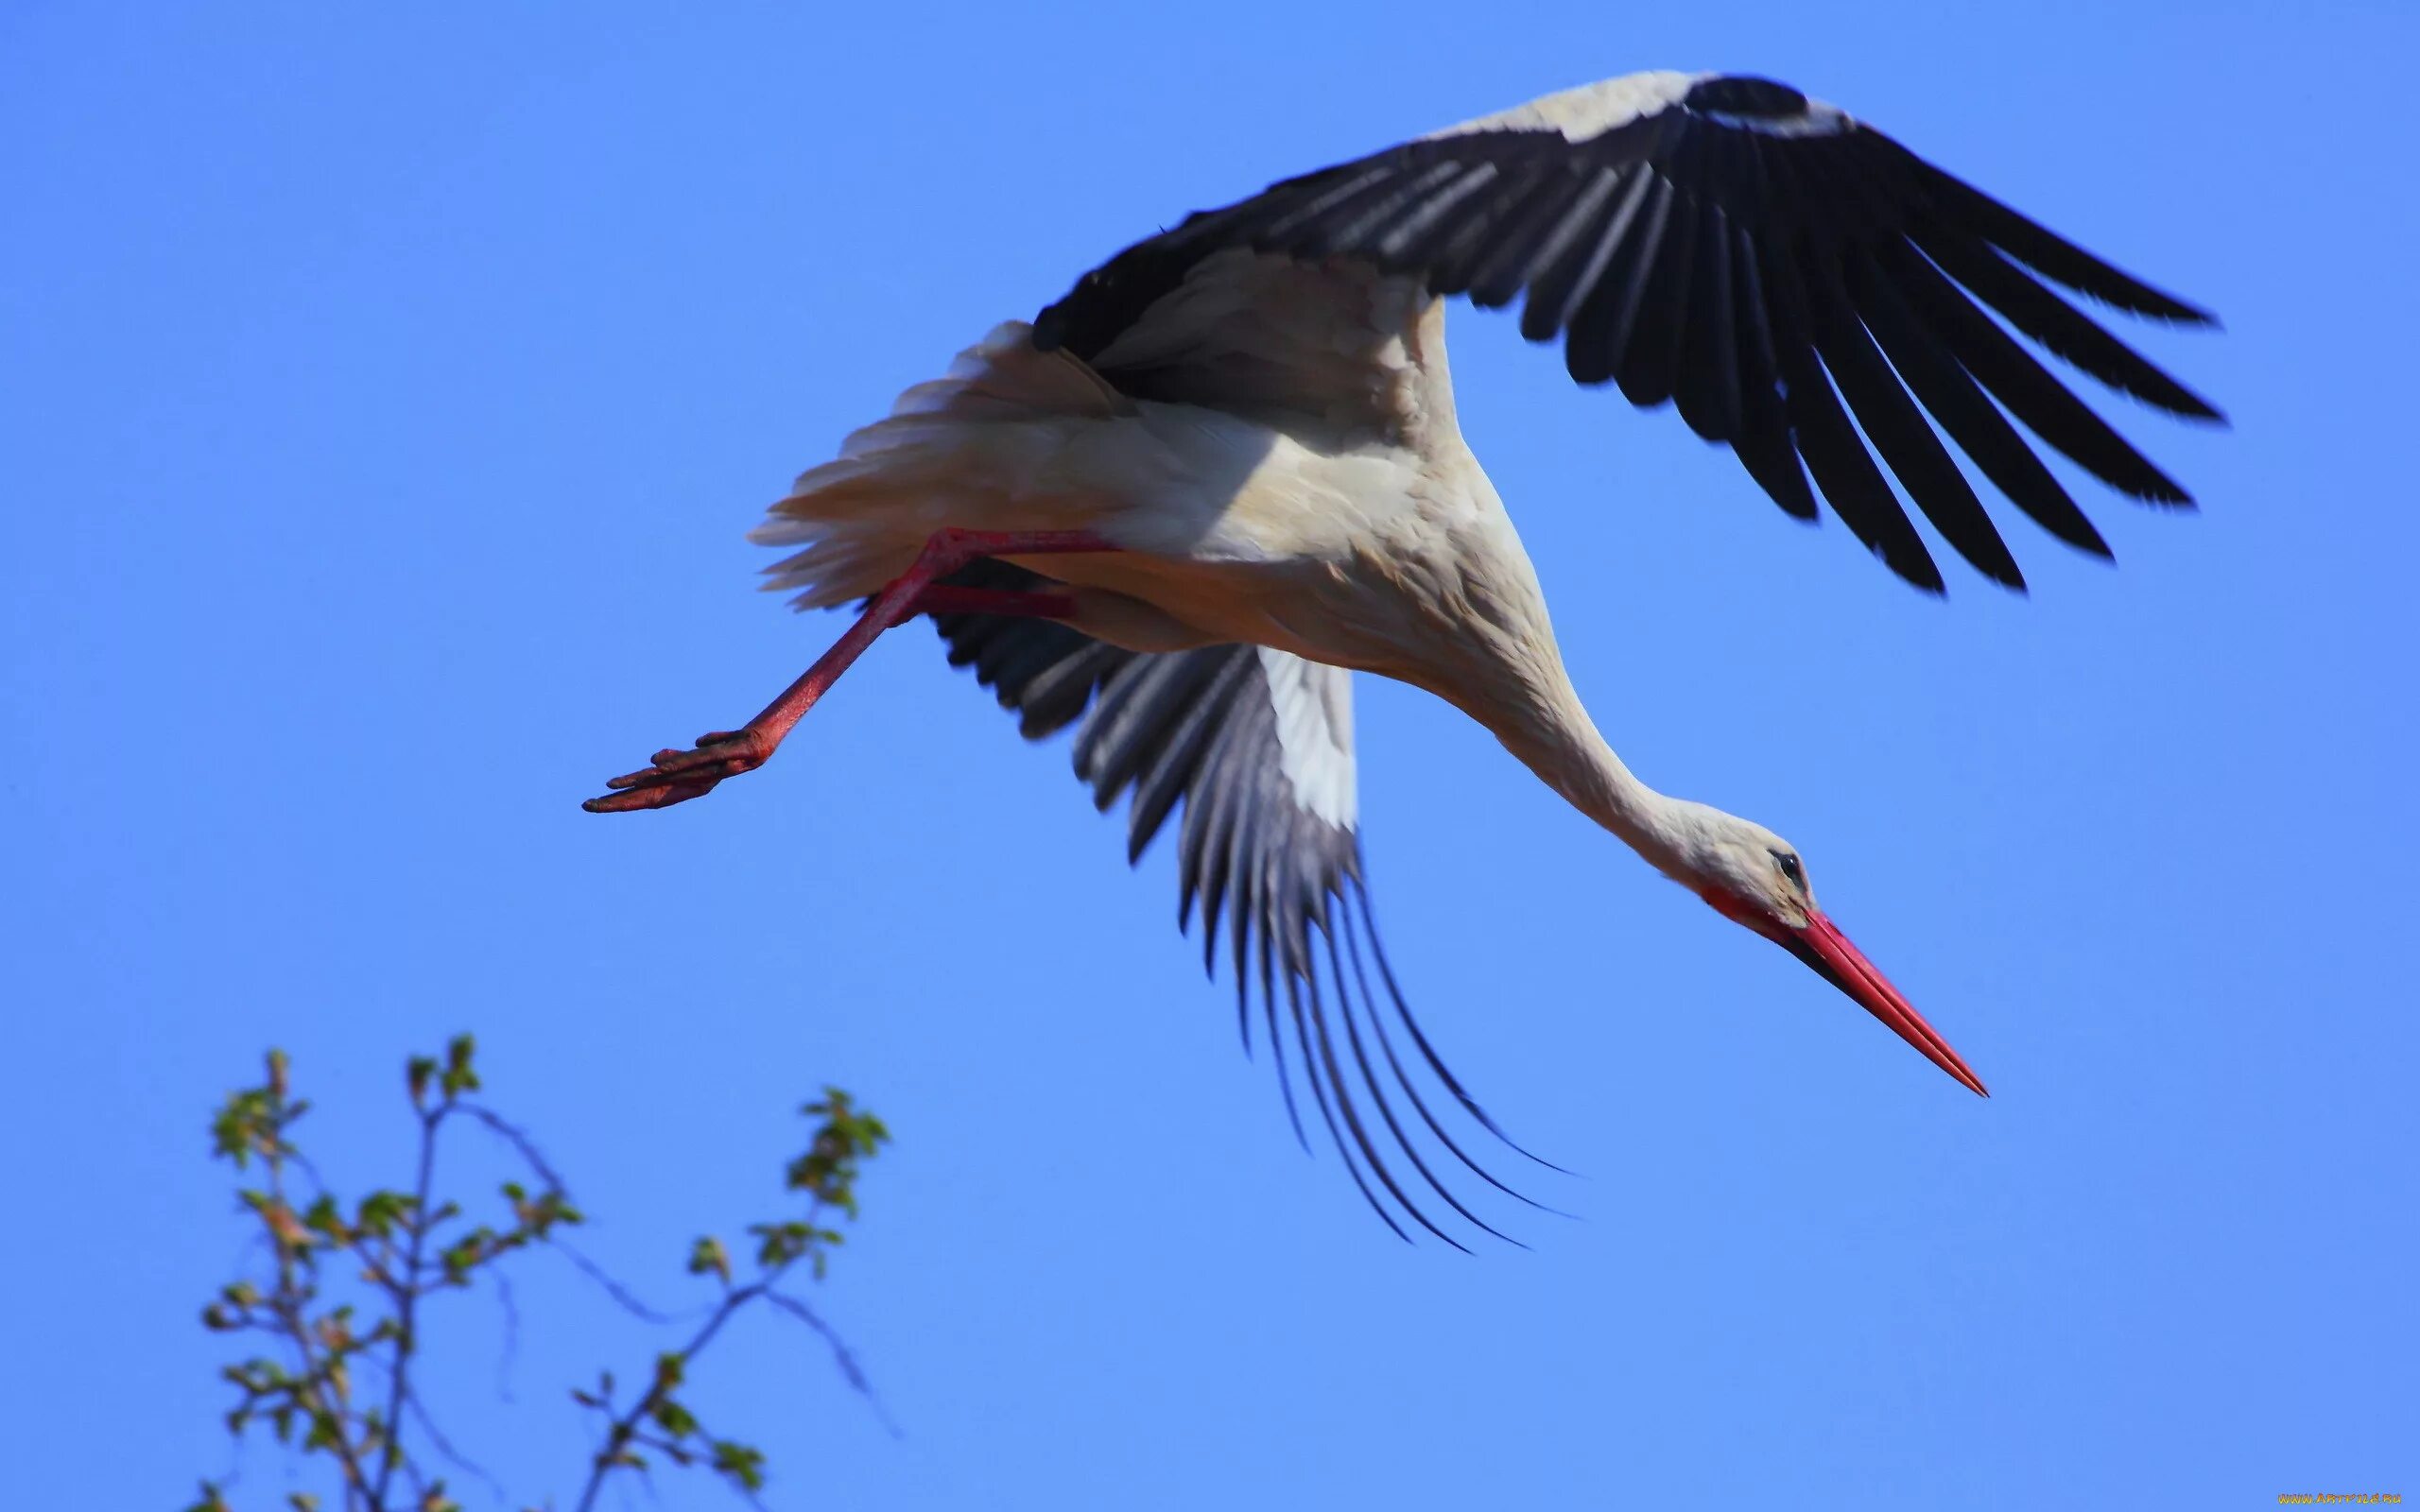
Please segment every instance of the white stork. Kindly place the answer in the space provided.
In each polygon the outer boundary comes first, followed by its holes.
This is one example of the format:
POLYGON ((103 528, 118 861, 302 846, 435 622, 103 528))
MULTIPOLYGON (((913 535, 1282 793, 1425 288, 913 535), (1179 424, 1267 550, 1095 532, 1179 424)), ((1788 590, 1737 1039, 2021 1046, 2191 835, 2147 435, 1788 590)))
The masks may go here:
POLYGON ((1102 810, 1130 793, 1130 861, 1182 803, 1180 926, 1201 901, 1207 967, 1225 916, 1247 1050, 1253 976, 1299 1138, 1280 1003, 1318 1110, 1357 1186, 1398 1235, 1397 1211, 1452 1244, 1414 1194, 1427 1192, 1484 1228, 1419 1152, 1426 1138, 1498 1190, 1419 1092, 1419 1068, 1500 1139, 1411 1021, 1374 933, 1360 868, 1349 671, 1372 672, 1427 689, 1468 714, 1577 808, 1728 918, 1782 945, 1978 1094, 1980 1079, 1819 908, 1796 849, 1764 827, 1641 783, 1603 740, 1567 679, 1536 576, 1496 492, 1459 432, 1443 332, 1447 296, 1493 309, 1523 297, 1522 335, 1563 343, 1571 377, 1678 413, 1702 438, 1725 443, 1785 512, 1813 518, 1817 495, 1900 577, 1937 593, 1943 578, 1869 449, 1954 550, 1995 582, 2021 587, 2019 571, 1937 428, 2018 508, 2067 543, 2106 556, 2107 547, 2010 418, 2124 494, 2181 507, 2189 497, 2040 365, 2000 322, 2116 389, 2184 417, 2219 414, 2038 280, 2136 315, 2200 325, 2210 316, 2109 266, 1833 107, 1761 78, 1653 72, 1579 88, 1283 182, 1119 251, 1029 323, 1005 323, 798 481, 752 539, 798 551, 768 571, 803 609, 872 600, 842 641, 754 720, 613 781, 591 811, 624 812, 682 802, 762 764, 807 708, 883 629, 922 613, 1035 740, 1080 720, 1074 763, 1102 810))

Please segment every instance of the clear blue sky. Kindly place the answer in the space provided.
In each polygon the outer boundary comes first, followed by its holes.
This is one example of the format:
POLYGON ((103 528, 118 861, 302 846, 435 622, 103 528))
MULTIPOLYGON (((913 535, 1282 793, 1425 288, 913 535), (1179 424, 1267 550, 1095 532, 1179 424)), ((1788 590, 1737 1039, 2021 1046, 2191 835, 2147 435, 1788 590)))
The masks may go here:
MULTIPOLYGON (((774 1451, 777 1504, 864 1507, 1357 1505, 2248 1506, 2294 1489, 2420 1491, 2415 1306, 2413 590, 2412 8, 2230 4, 1460 6, 973 7, 417 8, 17 4, 0 18, 0 435, 9 541, 0 558, 0 992, 8 1049, 7 1435, 17 1503, 155 1508, 237 1467, 250 1505, 283 1496, 274 1456, 233 1457, 197 1306, 243 1251, 202 1118, 274 1041, 326 1101, 322 1158, 345 1173, 401 1152, 388 1099, 403 1054, 475 1026, 495 1085, 573 1175, 599 1258, 670 1302, 685 1236, 757 1213, 808 1090, 845 1082, 898 1130, 823 1305, 864 1354, 905 1436, 890 1438, 804 1337, 772 1332, 709 1364, 699 1404, 774 1451), (2142 339, 2234 416, 2232 433, 2129 422, 2206 504, 2183 519, 2085 494, 2123 563, 2113 573, 2014 522, 2030 601, 1955 574, 1946 605, 1901 589, 1838 526, 1794 527, 1673 419, 1576 391, 1501 318, 1455 316, 1463 420, 1537 555, 1574 673, 1615 743, 1649 781, 1771 823, 1802 846, 1827 904, 1993 1085, 1975 1100, 1797 966, 1651 873, 1439 703, 1362 686, 1363 815, 1395 960, 1434 1034, 1518 1136, 1588 1177, 1545 1189, 1583 1221, 1529 1223, 1536 1253, 1405 1248, 1363 1211, 1331 1156, 1307 1160, 1172 923, 1170 858, 1125 874, 1118 831, 916 629, 882 644, 770 768, 667 816, 597 819, 576 804, 649 749, 747 716, 839 628, 752 593, 743 530, 790 476, 1000 318, 1028 315, 1101 255, 1186 211, 1410 133, 1612 73, 1663 66, 1769 72, 1842 104, 2109 256, 2220 310, 2228 333, 2142 339)), ((575 1290, 528 1280, 519 1354, 500 1366, 484 1297, 444 1314, 455 1432, 522 1497, 560 1485, 584 1442, 561 1385, 648 1346, 575 1290)))

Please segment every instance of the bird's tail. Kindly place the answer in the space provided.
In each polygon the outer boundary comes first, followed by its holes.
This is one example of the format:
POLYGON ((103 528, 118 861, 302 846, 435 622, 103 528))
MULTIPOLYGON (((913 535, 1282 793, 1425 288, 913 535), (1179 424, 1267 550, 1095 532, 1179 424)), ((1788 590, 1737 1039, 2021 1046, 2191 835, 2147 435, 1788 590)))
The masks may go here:
POLYGON ((767 590, 796 593, 799 609, 832 606, 859 598, 905 570, 927 537, 942 528, 1041 529, 1079 526, 1040 478, 1048 459, 1065 444, 1067 428, 1132 412, 1132 404, 1080 360, 1063 352, 1038 352, 1025 322, 1007 322, 958 356, 946 376, 912 387, 900 396, 890 416, 847 436, 836 459, 804 472, 748 539, 761 545, 805 548, 767 569, 767 590))

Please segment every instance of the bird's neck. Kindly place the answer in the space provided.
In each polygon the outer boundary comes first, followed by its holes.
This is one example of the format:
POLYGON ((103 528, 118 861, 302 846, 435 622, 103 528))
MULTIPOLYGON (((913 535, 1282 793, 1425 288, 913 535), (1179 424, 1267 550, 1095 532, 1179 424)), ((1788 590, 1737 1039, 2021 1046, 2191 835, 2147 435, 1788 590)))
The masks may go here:
POLYGON ((1512 739, 1497 731, 1509 749, 1576 807, 1665 873, 1685 879, 1687 871, 1676 801, 1639 780, 1617 756, 1575 696, 1567 712, 1548 728, 1512 739))
POLYGON ((1447 696, 1495 735, 1504 747, 1554 790, 1666 874, 1685 878, 1684 809, 1690 807, 1653 789, 1632 773, 1599 731, 1571 682, 1548 635, 1531 643, 1493 676, 1447 696))
POLYGON ((1665 873, 1687 882, 1687 811, 1698 807, 1664 796, 1634 775, 1599 732, 1564 668, 1538 576, 1492 484, 1458 438, 1447 453, 1464 463, 1459 481, 1476 506, 1444 531, 1452 592, 1430 592, 1423 654, 1395 674, 1429 688, 1479 722, 1546 783, 1665 873))

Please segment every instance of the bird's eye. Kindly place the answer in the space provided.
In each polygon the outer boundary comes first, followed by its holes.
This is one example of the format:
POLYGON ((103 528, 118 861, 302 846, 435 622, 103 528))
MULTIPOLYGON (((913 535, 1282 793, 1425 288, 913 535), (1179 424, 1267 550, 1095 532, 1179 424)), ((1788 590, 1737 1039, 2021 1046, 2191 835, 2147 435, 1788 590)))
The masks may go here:
POLYGON ((1804 888, 1806 881, 1799 858, 1792 852, 1776 850, 1772 852, 1782 873, 1792 885, 1804 888))

